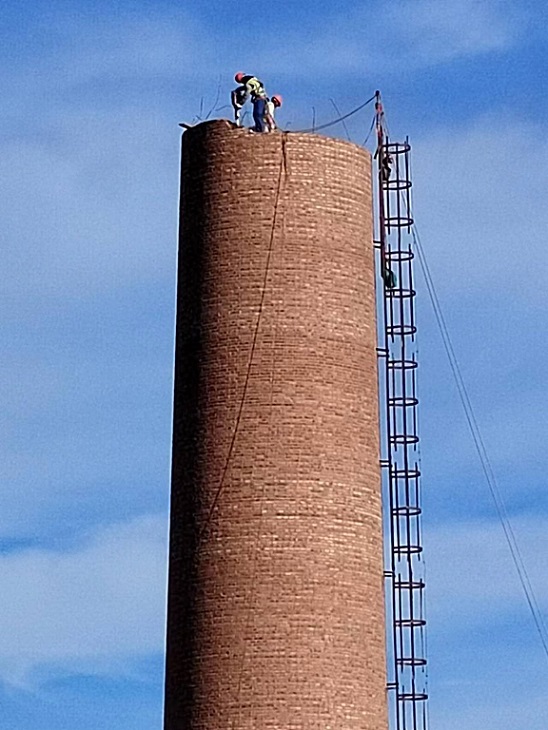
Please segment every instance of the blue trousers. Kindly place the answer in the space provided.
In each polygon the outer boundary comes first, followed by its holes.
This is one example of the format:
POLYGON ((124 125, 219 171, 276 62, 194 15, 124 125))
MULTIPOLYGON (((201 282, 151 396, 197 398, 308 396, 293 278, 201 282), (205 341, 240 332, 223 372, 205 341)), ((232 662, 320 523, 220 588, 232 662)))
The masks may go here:
POLYGON ((265 132, 265 127, 264 120, 266 109, 266 98, 256 98, 253 103, 253 117, 255 124, 254 128, 256 132, 265 132))

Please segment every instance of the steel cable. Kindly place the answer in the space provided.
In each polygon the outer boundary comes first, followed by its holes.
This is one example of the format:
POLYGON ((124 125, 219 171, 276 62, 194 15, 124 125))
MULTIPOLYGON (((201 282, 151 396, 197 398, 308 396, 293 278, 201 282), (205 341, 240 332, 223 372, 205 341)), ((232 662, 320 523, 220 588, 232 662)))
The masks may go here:
POLYGON ((306 129, 296 130, 292 133, 305 133, 316 132, 328 128, 345 120, 360 111, 373 101, 374 101, 376 97, 374 94, 373 96, 353 110, 342 116, 332 121, 325 124, 306 129))
POLYGON ((282 185, 283 175, 286 170, 286 153, 285 146, 287 133, 283 133, 281 149, 282 154, 274 204, 274 210, 269 245, 267 253, 260 303, 248 361, 246 374, 241 398, 234 428, 225 463, 218 487, 203 525, 198 537, 197 546, 198 549, 209 526, 220 496, 225 486, 225 481, 239 429, 250 378, 250 374, 257 342, 264 304, 268 276, 270 269, 270 263, 273 246, 275 229, 279 202, 282 185))
POLYGON ((503 530, 519 580, 545 653, 548 659, 548 633, 544 619, 540 609, 506 508, 497 481, 474 411, 442 310, 416 224, 412 228, 412 235, 418 254, 419 261, 441 336, 443 344, 456 385, 465 416, 497 514, 503 530))

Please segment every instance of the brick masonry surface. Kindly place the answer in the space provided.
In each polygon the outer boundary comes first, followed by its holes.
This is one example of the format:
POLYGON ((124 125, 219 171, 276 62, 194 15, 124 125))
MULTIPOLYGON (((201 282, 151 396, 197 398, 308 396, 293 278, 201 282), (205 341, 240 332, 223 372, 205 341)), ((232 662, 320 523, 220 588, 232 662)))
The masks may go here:
POLYGON ((353 144, 316 135, 293 133, 255 134, 218 119, 190 129, 183 138, 175 388, 165 730, 387 730, 383 577, 370 154, 353 144))

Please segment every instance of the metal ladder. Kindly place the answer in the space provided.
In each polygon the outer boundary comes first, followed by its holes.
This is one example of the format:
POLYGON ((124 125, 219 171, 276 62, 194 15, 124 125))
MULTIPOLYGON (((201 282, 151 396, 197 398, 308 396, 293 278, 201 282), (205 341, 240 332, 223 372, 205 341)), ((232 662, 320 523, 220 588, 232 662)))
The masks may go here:
POLYGON ((427 672, 424 599, 425 584, 421 534, 420 469, 418 426, 417 369, 418 365, 414 305, 412 227, 410 192, 410 142, 390 142, 385 132, 380 94, 377 101, 377 136, 379 237, 376 242, 378 267, 383 281, 379 305, 379 374, 381 398, 384 402, 381 411, 384 487, 386 491, 385 530, 387 535, 386 566, 385 570, 389 633, 389 707, 395 730, 427 730, 427 672))

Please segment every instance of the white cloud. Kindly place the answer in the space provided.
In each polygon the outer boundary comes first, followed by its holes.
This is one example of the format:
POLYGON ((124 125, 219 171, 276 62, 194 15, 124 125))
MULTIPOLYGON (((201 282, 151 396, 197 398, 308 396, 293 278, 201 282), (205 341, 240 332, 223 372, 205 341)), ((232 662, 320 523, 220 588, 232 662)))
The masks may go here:
POLYGON ((32 56, 32 45, 16 69, 10 69, 9 88, 16 89, 22 86, 27 90, 49 91, 57 96, 59 90, 76 93, 79 86, 101 80, 118 84, 132 76, 147 77, 173 76, 178 77, 193 67, 205 35, 204 30, 187 10, 163 8, 154 8, 148 15, 120 11, 88 14, 67 14, 52 8, 50 18, 39 18, 42 40, 39 65, 32 56))
MULTIPOLYGON (((232 69, 251 67, 261 74, 289 75, 289 79, 298 78, 301 91, 303 77, 313 77, 321 81, 349 71, 368 78, 373 74, 401 74, 402 70, 426 68, 461 58, 468 58, 508 49, 519 41, 527 24, 526 14, 517 3, 497 0, 470 0, 437 2, 433 0, 376 0, 370 3, 359 2, 342 12, 314 13, 290 29, 283 27, 283 42, 276 45, 276 53, 264 54, 264 34, 250 34, 243 45, 240 24, 221 28, 214 22, 206 22, 188 9, 157 7, 145 17, 123 12, 109 15, 68 16, 52 11, 52 17, 45 21, 49 32, 40 50, 40 60, 30 57, 5 79, 7 93, 26 96, 25 109, 30 113, 37 100, 44 109, 44 102, 63 100, 67 109, 94 83, 119 88, 118 101, 127 95, 127 81, 132 78, 161 82, 166 79, 177 80, 187 96, 211 92, 219 73, 224 74, 224 83, 232 83, 232 69)), ((102 107, 102 87, 95 88, 97 106, 102 107)))
POLYGON ((32 680, 33 672, 47 665, 55 666, 56 670, 76 671, 121 672, 140 656, 163 651, 166 584, 166 547, 167 519, 160 517, 147 517, 101 530, 81 548, 70 552, 31 550, 0 556, 0 583, 3 587, 0 602, 0 675, 6 683, 23 684, 32 680))
POLYGON ((19 298, 21 294, 41 301, 70 295, 89 296, 108 287, 140 281, 157 282, 174 279, 178 166, 177 161, 177 132, 163 144, 151 144, 158 131, 158 124, 142 113, 136 125, 131 112, 116 115, 109 121, 81 112, 78 117, 64 123, 56 132, 65 136, 67 146, 63 149, 39 142, 21 141, 4 143, 2 150, 3 162, 11 172, 5 182, 2 205, 5 264, 8 270, 4 294, 19 298), (127 130, 132 125, 138 128, 128 135, 127 130))
MULTIPOLYGON (((543 328, 548 278, 548 252, 542 232, 548 228, 548 215, 543 196, 548 183, 548 144, 542 127, 504 118, 483 117, 462 128, 432 132, 414 142, 413 155, 414 168, 415 212, 424 248, 460 363, 495 470, 502 479, 509 470, 526 475, 537 468, 547 435, 545 413, 548 406, 543 362, 547 344, 539 335, 543 328)), ((427 312, 420 325, 422 348, 422 370, 429 388, 422 388, 424 401, 428 404, 426 430, 430 435, 429 448, 440 469, 446 469, 451 492, 464 467, 477 460, 437 331, 437 326, 429 311, 426 289, 418 275, 422 311, 427 312), (452 410, 458 417, 447 417, 452 410)), ((529 488, 528 477, 508 486, 513 496, 529 488)), ((478 481, 484 481, 478 468, 478 481)))
MULTIPOLYGON (((469 0, 441 2, 437 0, 393 0, 381 3, 361 4, 323 20, 321 25, 314 25, 313 19, 297 32, 285 34, 283 48, 268 62, 268 68, 276 72, 325 75, 351 71, 368 77, 372 74, 400 74, 404 71, 433 67, 451 61, 482 56, 489 53, 508 50, 519 41, 527 24, 525 13, 514 3, 503 3, 498 0, 469 0)), ((258 56, 253 46, 243 57, 251 61, 258 56)))
MULTIPOLYGON (((433 529, 425 523, 424 537, 427 566, 427 600, 430 676, 430 715, 433 725, 449 730, 465 727, 469 730, 512 730, 525 726, 534 730, 544 730, 548 708, 545 677, 546 658, 508 550, 500 524, 496 521, 477 521, 458 524, 445 523, 433 529)), ((540 608, 546 621, 548 617, 548 515, 531 513, 511 521, 540 608)))
POLYGON ((512 10, 512 3, 502 3, 497 0, 446 0, 442 3, 438 0, 403 0, 393 3, 389 11, 389 21, 395 23, 399 33, 407 45, 406 53, 411 57, 415 57, 417 63, 425 66, 457 58, 484 54, 488 52, 504 50, 514 44, 522 30, 522 23, 512 10))
POLYGON ((448 296, 460 297, 464 294, 490 291, 494 300, 505 295, 509 307, 515 297, 523 301, 544 301, 544 285, 548 278, 548 251, 542 233, 548 226, 548 214, 544 201, 544 192, 548 184, 548 143, 542 127, 506 118, 502 119, 486 116, 463 128, 429 132, 428 137, 415 141, 413 154, 416 209, 420 230, 427 246, 427 253, 441 281, 451 284, 445 288, 448 296))

